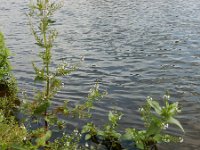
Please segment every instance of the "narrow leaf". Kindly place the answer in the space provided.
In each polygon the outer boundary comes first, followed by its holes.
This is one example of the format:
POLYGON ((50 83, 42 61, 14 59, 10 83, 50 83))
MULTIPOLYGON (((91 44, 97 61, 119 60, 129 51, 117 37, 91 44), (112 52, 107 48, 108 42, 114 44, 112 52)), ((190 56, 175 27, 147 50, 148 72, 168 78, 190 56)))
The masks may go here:
POLYGON ((147 100, 148 104, 157 112, 155 113, 161 114, 161 108, 158 102, 150 100, 147 100))
POLYGON ((172 117, 170 117, 168 121, 169 123, 177 125, 184 133, 184 130, 182 126, 178 120, 172 117))
POLYGON ((88 133, 85 137, 85 139, 86 141, 90 139, 91 139, 91 135, 89 134, 88 133))

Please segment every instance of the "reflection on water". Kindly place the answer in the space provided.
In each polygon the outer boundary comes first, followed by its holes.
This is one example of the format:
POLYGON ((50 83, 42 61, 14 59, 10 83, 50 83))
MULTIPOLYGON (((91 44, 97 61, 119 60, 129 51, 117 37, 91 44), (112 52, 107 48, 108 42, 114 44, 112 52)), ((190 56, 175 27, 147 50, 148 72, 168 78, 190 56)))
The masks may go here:
MULTIPOLYGON (((144 103, 146 96, 150 95, 157 99, 161 98, 165 91, 169 90, 173 99, 181 103, 183 111, 179 118, 181 121, 186 131, 184 144, 176 145, 161 146, 161 149, 174 149, 189 150, 199 149, 200 145, 199 141, 200 137, 200 116, 199 112, 200 108, 200 102, 199 98, 200 90, 200 41, 200 1, 196 0, 150 0, 87 0, 67 0, 63 9, 56 15, 57 22, 56 27, 59 31, 60 35, 56 42, 56 46, 54 54, 56 62, 62 59, 75 62, 82 56, 86 58, 79 70, 68 77, 64 78, 65 87, 56 97, 54 101, 55 105, 68 98, 73 102, 81 101, 87 95, 87 91, 96 80, 100 81, 102 89, 107 90, 109 94, 104 100, 97 104, 94 112, 95 120, 98 124, 103 124, 107 111, 113 108, 120 110, 125 114, 124 118, 121 122, 122 127, 141 127, 142 123, 137 112, 137 108, 144 103)), ((0 28, 5 34, 7 39, 7 43, 14 55, 11 59, 16 76, 19 80, 19 87, 27 91, 31 94, 35 86, 33 83, 33 71, 31 65, 32 60, 36 60, 37 48, 34 44, 27 25, 25 13, 27 10, 27 3, 22 0, 1 0, 0 11, 0 28)), ((172 129, 172 132, 181 133, 172 129)), ((77 125, 74 121, 72 124, 77 125)))

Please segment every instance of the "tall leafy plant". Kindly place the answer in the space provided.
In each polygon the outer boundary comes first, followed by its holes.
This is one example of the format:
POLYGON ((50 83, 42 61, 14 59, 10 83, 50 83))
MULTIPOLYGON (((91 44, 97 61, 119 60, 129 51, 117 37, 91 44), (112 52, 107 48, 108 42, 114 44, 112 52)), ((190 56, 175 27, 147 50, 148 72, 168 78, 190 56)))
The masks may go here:
POLYGON ((44 125, 46 132, 48 129, 48 109, 51 105, 51 101, 56 92, 61 88, 61 81, 58 77, 66 75, 70 73, 75 69, 74 67, 68 68, 68 65, 65 63, 57 65, 59 66, 54 71, 50 68, 52 68, 52 52, 53 44, 58 34, 56 30, 50 26, 55 22, 52 18, 53 15, 55 11, 59 9, 62 5, 61 3, 51 2, 53 1, 47 0, 38 0, 36 1, 32 1, 30 5, 30 14, 29 12, 30 23, 31 29, 37 44, 41 49, 39 56, 41 58, 42 64, 39 68, 33 61, 33 67, 35 71, 36 77, 35 76, 35 81, 43 82, 44 84, 44 90, 38 93, 36 100, 33 107, 34 111, 33 113, 36 115, 40 115, 44 116, 45 120, 44 123, 46 124, 44 125), (38 24, 35 28, 34 24, 38 22, 38 24))
POLYGON ((92 107, 94 101, 102 97, 104 94, 100 93, 98 89, 98 84, 91 88, 85 103, 81 104, 77 104, 74 108, 69 107, 67 100, 63 105, 55 107, 50 110, 51 102, 58 90, 62 87, 62 83, 60 78, 67 75, 76 70, 77 66, 70 66, 66 63, 58 64, 56 68, 53 67, 52 60, 52 52, 55 40, 58 34, 58 32, 52 26, 55 22, 53 18, 55 11, 62 7, 62 3, 54 1, 46 0, 35 0, 31 2, 30 7, 30 11, 28 15, 30 22, 31 31, 34 36, 36 43, 35 43, 40 49, 39 56, 41 61, 40 66, 34 62, 32 63, 36 75, 35 77, 35 81, 43 83, 43 90, 39 91, 35 97, 33 102, 27 104, 25 108, 32 117, 30 118, 38 118, 34 120, 40 124, 43 124, 43 128, 38 128, 31 133, 32 137, 36 137, 35 143, 36 142, 38 146, 43 146, 48 144, 48 140, 51 136, 50 124, 54 127, 57 125, 58 128, 64 127, 64 123, 57 117, 58 113, 66 116, 70 115, 74 117, 78 116, 79 118, 86 117, 90 116, 89 111, 92 107))

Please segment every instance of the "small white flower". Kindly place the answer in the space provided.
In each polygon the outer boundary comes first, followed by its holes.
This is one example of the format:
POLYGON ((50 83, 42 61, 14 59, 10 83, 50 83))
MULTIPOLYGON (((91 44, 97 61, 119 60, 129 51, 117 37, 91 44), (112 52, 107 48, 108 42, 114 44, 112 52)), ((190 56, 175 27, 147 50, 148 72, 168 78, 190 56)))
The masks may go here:
POLYGON ((84 61, 85 59, 85 57, 83 55, 81 58, 81 61, 84 61))
POLYGON ((166 130, 167 129, 169 125, 164 123, 162 123, 161 126, 162 129, 166 130))
POLYGON ((164 129, 167 129, 168 128, 168 124, 165 124, 164 127, 164 129))
POLYGON ((62 87, 64 87, 64 83, 62 83, 62 87))
POLYGON ((152 101, 153 99, 152 98, 148 96, 147 99, 148 100, 152 101))
POLYGON ((45 17, 49 12, 48 10, 43 10, 42 12, 45 17))
POLYGON ((78 134, 78 130, 75 129, 74 132, 77 137, 78 134))
POLYGON ((175 108, 176 112, 180 113, 181 111, 181 109, 180 109, 177 107, 175 108))
POLYGON ((88 147, 89 147, 88 143, 86 141, 85 146, 88 147))
POLYGON ((48 78, 51 79, 53 78, 53 75, 49 75, 48 78))
POLYGON ((181 137, 179 137, 179 142, 182 143, 183 142, 183 138, 181 137))
POLYGON ((171 141, 169 139, 165 139, 165 142, 169 143, 171 141))
POLYGON ((169 100, 170 98, 170 96, 169 95, 165 95, 164 94, 163 99, 169 100))
POLYGON ((145 110, 143 108, 139 108, 139 111, 142 112, 145 110))

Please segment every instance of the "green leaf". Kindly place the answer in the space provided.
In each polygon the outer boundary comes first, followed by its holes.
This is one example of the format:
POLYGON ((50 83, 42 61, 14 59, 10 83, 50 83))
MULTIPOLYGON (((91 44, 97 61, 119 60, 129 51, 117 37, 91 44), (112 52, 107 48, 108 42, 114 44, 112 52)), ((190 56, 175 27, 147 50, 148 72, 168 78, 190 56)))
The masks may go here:
POLYGON ((118 140, 121 136, 121 134, 115 131, 112 132, 113 137, 117 138, 118 140))
POLYGON ((51 19, 48 19, 48 23, 54 23, 57 22, 51 19))
POLYGON ((110 112, 109 110, 108 118, 110 122, 112 122, 115 116, 114 115, 111 110, 110 112))
POLYGON ((131 133, 127 132, 122 136, 122 139, 127 140, 132 140, 133 137, 131 133))
POLYGON ((134 128, 130 129, 132 128, 128 128, 127 127, 126 132, 122 137, 122 139, 127 140, 133 140, 135 137, 135 133, 137 132, 134 128))
POLYGON ((151 136, 159 133, 160 132, 160 128, 159 124, 160 124, 158 119, 157 121, 154 117, 154 119, 151 123, 149 128, 147 129, 147 133, 145 133, 149 136, 151 136))
POLYGON ((91 135, 90 134, 86 134, 85 139, 86 141, 90 139, 91 139, 91 135))
POLYGON ((98 132, 97 130, 97 135, 102 136, 103 136, 104 138, 105 134, 103 131, 99 130, 98 132))
POLYGON ((169 106, 169 112, 171 115, 175 115, 179 110, 178 109, 178 102, 176 102, 170 105, 169 106))
POLYGON ((56 76, 62 76, 67 75, 71 73, 76 70, 76 66, 71 66, 69 67, 67 63, 62 63, 61 65, 60 63, 56 69, 55 77, 56 76))
POLYGON ((185 132, 182 126, 178 120, 172 117, 170 117, 168 121, 169 123, 177 125, 183 132, 185 132))
POLYGON ((45 78, 41 76, 36 76, 34 80, 34 82, 41 82, 45 81, 45 78))
POLYGON ((160 134, 156 134, 153 138, 154 140, 158 142, 162 141, 162 135, 160 134))
POLYGON ((158 102, 151 100, 147 100, 148 104, 155 110, 157 114, 161 114, 161 108, 158 102))
POLYGON ((41 104, 34 110, 34 114, 38 115, 44 113, 50 105, 51 104, 47 101, 48 102, 44 102, 41 104))
POLYGON ((136 142, 137 149, 138 148, 142 150, 144 150, 144 144, 140 141, 136 142))
POLYGON ((48 131, 39 138, 36 139, 36 142, 38 146, 45 146, 46 145, 46 141, 51 137, 52 133, 49 129, 48 131))
POLYGON ((45 48, 44 44, 42 43, 34 43, 37 45, 43 48, 45 48))

